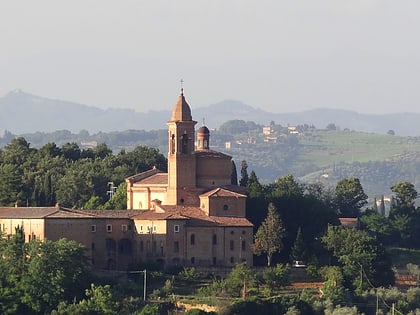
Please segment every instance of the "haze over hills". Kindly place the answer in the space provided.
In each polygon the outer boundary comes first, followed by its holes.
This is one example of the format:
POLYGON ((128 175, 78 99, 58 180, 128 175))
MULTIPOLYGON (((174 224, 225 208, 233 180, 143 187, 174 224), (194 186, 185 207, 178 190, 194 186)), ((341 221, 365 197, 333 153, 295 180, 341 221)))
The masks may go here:
MULTIPOLYGON (((85 129, 91 133, 130 130, 128 129, 147 130, 164 129, 172 108, 173 104, 168 104, 168 110, 160 111, 137 112, 130 109, 101 109, 96 107, 32 95, 19 90, 14 90, 0 98, 0 132, 7 130, 14 134, 20 134, 36 132, 50 132, 58 130, 68 130, 75 133, 85 129)), ((290 125, 313 125, 319 128, 325 128, 328 124, 333 123, 340 128, 367 132, 382 133, 392 130, 398 135, 405 136, 420 136, 419 113, 404 113, 368 115, 350 111, 331 109, 317 109, 300 112, 278 113, 270 113, 235 100, 226 100, 215 104, 196 108, 191 104, 194 119, 201 125, 203 120, 209 128, 217 128, 226 121, 236 119, 255 122, 262 125, 268 125, 271 121, 285 126, 290 125)))

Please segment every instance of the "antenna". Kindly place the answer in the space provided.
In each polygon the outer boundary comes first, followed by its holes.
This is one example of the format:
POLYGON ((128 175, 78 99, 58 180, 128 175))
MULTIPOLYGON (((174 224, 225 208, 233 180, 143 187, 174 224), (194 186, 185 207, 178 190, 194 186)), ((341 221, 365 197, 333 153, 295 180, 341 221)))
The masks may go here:
POLYGON ((112 199, 113 196, 117 188, 117 187, 113 185, 115 184, 111 181, 112 182, 108 182, 109 190, 107 192, 108 195, 110 195, 110 199, 112 199))

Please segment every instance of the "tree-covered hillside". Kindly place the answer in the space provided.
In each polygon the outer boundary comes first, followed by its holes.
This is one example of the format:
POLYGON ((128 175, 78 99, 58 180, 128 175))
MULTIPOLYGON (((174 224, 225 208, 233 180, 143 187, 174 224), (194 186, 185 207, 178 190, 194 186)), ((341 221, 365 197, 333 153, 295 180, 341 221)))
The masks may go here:
MULTIPOLYGON (((251 121, 231 120, 221 125, 219 129, 211 131, 210 148, 230 154, 238 166, 242 160, 246 160, 250 170, 254 170, 263 183, 267 183, 287 174, 292 174, 303 182, 322 182, 333 187, 341 178, 354 177, 359 178, 371 200, 375 197, 390 193, 389 187, 398 181, 408 181, 420 186, 419 170, 420 164, 420 137, 403 137, 391 134, 381 134, 367 133, 348 130, 341 130, 332 123, 325 129, 318 129, 311 125, 291 126, 282 126, 271 122, 264 135, 263 126, 251 121)), ((141 130, 128 130, 121 132, 103 132, 92 134, 85 130, 76 134, 63 130, 47 133, 40 132, 22 135, 34 148, 39 148, 50 142, 54 142, 59 146, 69 143, 77 143, 83 150, 99 144, 104 143, 116 153, 122 150, 129 152, 138 146, 146 146, 156 148, 165 155, 167 151, 167 129, 149 131, 141 130)), ((0 147, 6 146, 16 136, 6 131, 0 139, 0 147)))

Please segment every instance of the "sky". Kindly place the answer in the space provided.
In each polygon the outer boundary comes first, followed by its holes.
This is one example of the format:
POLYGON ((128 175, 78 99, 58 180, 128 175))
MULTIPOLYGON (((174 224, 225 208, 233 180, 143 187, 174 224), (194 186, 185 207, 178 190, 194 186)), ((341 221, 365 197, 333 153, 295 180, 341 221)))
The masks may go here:
POLYGON ((192 108, 206 106, 225 100, 236 100, 273 113, 296 112, 318 108, 346 109, 364 113, 420 112, 420 0, 298 0, 152 0, 66 0, 1 0, 0 8, 0 97, 17 88, 39 96, 75 102, 102 108, 130 108, 140 112, 171 109, 178 97, 182 80, 186 98, 192 108))

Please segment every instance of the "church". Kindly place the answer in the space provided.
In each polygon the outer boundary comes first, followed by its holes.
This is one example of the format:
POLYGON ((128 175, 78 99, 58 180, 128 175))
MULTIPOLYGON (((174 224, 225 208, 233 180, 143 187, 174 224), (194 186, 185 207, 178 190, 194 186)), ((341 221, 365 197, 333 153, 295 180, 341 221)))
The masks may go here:
POLYGON ((147 248, 152 247, 151 254, 155 255, 157 245, 161 253, 165 252, 165 264, 177 264, 197 266, 232 266, 237 263, 245 261, 252 266, 253 225, 246 219, 246 197, 243 187, 231 184, 232 160, 230 156, 210 149, 210 132, 206 126, 199 127, 195 138, 195 126, 197 122, 192 119, 191 110, 182 90, 173 109, 171 117, 167 123, 168 129, 168 173, 153 169, 127 178, 127 209, 134 210, 138 209, 142 211, 136 218, 137 229, 140 234, 145 233, 163 237, 151 243, 146 239, 147 248), (165 249, 161 248, 165 244, 165 249))
POLYGON ((10 236, 18 225, 24 230, 25 241, 50 239, 54 241, 64 237, 84 244, 93 269, 126 270, 140 264, 150 262, 157 263, 163 268, 174 266, 214 267, 232 267, 241 262, 246 262, 250 267, 253 263, 252 245, 253 241, 253 225, 246 217, 246 196, 243 187, 231 184, 232 160, 230 156, 210 149, 210 130, 205 126, 201 126, 196 132, 195 127, 197 122, 192 119, 191 111, 182 89, 168 122, 168 171, 164 172, 155 168, 127 178, 127 210, 81 210, 61 208, 58 204, 54 207, 0 207, 0 229, 5 236, 10 236))

